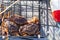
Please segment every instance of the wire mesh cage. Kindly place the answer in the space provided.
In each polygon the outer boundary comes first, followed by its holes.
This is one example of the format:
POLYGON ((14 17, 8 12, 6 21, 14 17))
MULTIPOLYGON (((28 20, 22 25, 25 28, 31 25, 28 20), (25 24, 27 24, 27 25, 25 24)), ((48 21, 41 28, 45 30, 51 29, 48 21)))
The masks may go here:
POLYGON ((40 36, 44 38, 44 37, 47 37, 48 35, 49 28, 50 26, 54 26, 50 23, 50 21, 49 21, 50 19, 49 19, 49 16, 50 14, 47 14, 52 11, 49 9, 49 0, 21 0, 17 2, 15 4, 8 8, 8 6, 9 6, 14 3, 16 0, 3 0, 1 1, 2 5, 1 5, 1 13, 3 10, 7 9, 5 12, 3 12, 3 14, 1 15, 8 14, 8 13, 11 13, 12 16, 13 14, 17 14, 21 16, 23 16, 28 19, 27 20, 30 20, 32 17, 36 16, 37 18, 39 18, 40 36), (8 9, 7 8, 8 8, 8 9))

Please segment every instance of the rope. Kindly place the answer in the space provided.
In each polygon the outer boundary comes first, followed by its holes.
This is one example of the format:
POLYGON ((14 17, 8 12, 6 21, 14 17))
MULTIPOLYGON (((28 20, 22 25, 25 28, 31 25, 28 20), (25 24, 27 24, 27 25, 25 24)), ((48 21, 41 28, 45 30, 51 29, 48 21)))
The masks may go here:
POLYGON ((20 1, 18 0, 16 1, 5 9, 5 10, 0 13, 1 14, 8 10, 9 8, 18 2, 20 1))

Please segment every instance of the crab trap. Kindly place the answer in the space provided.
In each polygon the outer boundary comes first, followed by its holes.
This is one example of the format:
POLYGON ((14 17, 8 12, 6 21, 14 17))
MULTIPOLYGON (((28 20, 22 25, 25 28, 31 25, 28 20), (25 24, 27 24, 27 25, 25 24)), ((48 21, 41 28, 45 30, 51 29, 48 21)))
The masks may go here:
MULTIPOLYGON (((21 38, 29 40, 28 38, 44 38, 48 36, 49 35, 48 30, 49 32, 49 26, 53 26, 51 25, 49 25, 49 19, 50 21, 48 12, 52 11, 49 9, 49 0, 1 0, 1 6, 0 4, 1 7, 0 8, 1 12, 0 12, 2 20, 1 25, 3 30, 2 31, 2 36, 4 39, 4 36, 9 38, 11 40, 16 39, 15 40, 18 38, 21 38), (11 39, 11 38, 12 38, 13 39, 11 39)), ((20 39, 18 39, 18 40, 19 40, 20 39)))

